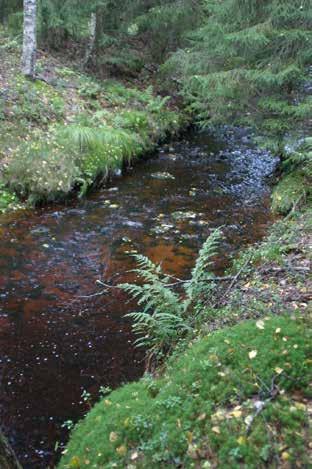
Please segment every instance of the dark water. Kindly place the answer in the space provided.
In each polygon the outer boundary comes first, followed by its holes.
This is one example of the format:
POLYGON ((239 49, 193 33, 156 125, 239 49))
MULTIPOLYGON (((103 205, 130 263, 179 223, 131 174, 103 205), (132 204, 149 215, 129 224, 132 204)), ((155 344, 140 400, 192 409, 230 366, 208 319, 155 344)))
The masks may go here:
POLYGON ((210 135, 200 134, 160 151, 159 156, 137 166, 134 170, 85 200, 68 207, 56 207, 0 217, 0 422, 26 468, 53 467, 56 457, 54 449, 56 441, 63 441, 65 434, 61 424, 68 419, 78 420, 89 407, 81 397, 84 389, 97 399, 99 386, 115 387, 119 384, 140 377, 143 369, 142 356, 133 348, 130 324, 123 317, 132 307, 118 290, 111 290, 109 295, 80 298, 98 292, 96 279, 115 282, 129 279, 128 269, 133 266, 128 252, 134 250, 143 253, 160 262, 168 272, 187 277, 200 246, 214 227, 223 225, 226 236, 216 267, 216 271, 222 271, 235 251, 241 246, 261 238, 270 222, 269 201, 269 189, 266 177, 272 173, 276 163, 270 156, 251 147, 246 136, 229 132, 227 142, 216 143, 210 135), (168 173, 174 178, 160 179, 160 172, 168 173), (189 212, 183 215, 174 212, 189 212), (118 279, 116 273, 122 274, 118 279))

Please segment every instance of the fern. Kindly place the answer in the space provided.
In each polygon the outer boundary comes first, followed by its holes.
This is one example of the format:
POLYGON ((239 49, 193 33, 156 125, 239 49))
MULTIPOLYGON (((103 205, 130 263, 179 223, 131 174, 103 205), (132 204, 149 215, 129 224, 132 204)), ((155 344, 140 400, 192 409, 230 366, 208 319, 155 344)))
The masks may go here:
POLYGON ((208 238, 202 247, 189 281, 180 283, 184 290, 180 295, 173 290, 172 278, 163 272, 161 266, 154 263, 148 258, 142 255, 134 255, 138 268, 133 270, 142 281, 143 285, 127 283, 118 286, 129 294, 143 310, 127 314, 133 321, 133 330, 139 337, 136 341, 136 345, 147 349, 150 357, 157 359, 161 357, 164 352, 168 352, 175 344, 181 336, 191 330, 191 326, 194 318, 188 314, 191 305, 194 309, 201 307, 204 299, 211 294, 214 285, 212 281, 214 276, 210 271, 213 257, 217 254, 217 247, 221 237, 221 230, 217 228, 208 238))
POLYGON ((184 306, 189 306, 189 304, 201 302, 202 297, 209 289, 213 288, 213 283, 210 283, 214 276, 210 271, 212 264, 212 258, 217 255, 217 250, 221 237, 221 229, 216 229, 206 240, 201 249, 194 268, 192 274, 190 282, 186 284, 185 288, 187 296, 184 306))

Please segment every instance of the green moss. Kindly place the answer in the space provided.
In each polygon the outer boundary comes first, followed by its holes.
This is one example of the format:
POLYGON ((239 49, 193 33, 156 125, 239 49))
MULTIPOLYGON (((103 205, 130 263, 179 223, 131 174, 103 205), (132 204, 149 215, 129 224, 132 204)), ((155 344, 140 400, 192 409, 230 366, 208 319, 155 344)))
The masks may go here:
POLYGON ((188 350, 181 355, 170 360, 164 376, 158 379, 145 378, 138 382, 122 387, 98 403, 81 423, 76 426, 64 455, 59 465, 60 468, 89 467, 126 467, 129 463, 139 467, 210 467, 207 462, 220 467, 263 467, 269 463, 286 460, 306 464, 305 448, 307 443, 304 425, 307 419, 306 406, 294 400, 294 393, 306 396, 309 377, 311 373, 309 357, 311 350, 307 325, 301 318, 268 317, 264 322, 264 329, 259 329, 253 320, 212 334, 189 344, 188 350), (247 427, 256 410, 254 405, 257 400, 263 402, 272 397, 271 388, 273 381, 281 392, 265 404, 262 414, 255 418, 248 434, 247 427))
POLYGON ((32 204, 63 199, 76 188, 81 196, 100 179, 103 180, 116 169, 121 169, 126 161, 132 160, 153 149, 159 141, 176 132, 185 121, 177 113, 165 108, 167 100, 153 94, 152 88, 143 91, 125 87, 115 82, 101 84, 79 74, 76 78, 79 84, 75 113, 70 119, 71 124, 62 125, 64 107, 63 96, 60 90, 42 82, 29 83, 23 78, 18 77, 14 86, 15 98, 7 103, 0 126, 11 129, 9 135, 13 136, 2 142, 2 153, 8 159, 2 178, 5 185, 32 204), (108 101, 114 103, 114 107, 104 108, 108 101), (13 135, 19 135, 18 140, 13 135))
POLYGON ((307 181, 305 175, 301 169, 298 169, 288 174, 283 177, 275 188, 272 195, 272 208, 274 212, 282 214, 286 214, 303 198, 308 195, 310 189, 307 181))
POLYGON ((4 185, 0 183, 0 213, 3 213, 9 210, 15 210, 22 207, 21 202, 20 204, 15 194, 8 190, 7 189, 4 185))

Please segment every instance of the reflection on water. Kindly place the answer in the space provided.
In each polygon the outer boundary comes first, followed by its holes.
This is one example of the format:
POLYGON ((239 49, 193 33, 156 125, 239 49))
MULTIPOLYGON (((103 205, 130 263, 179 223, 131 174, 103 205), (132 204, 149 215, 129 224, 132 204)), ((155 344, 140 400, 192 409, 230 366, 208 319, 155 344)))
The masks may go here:
POLYGON ((64 430, 60 427, 65 420, 81 418, 88 406, 80 397, 85 389, 96 399, 100 385, 114 387, 123 382, 137 378, 143 373, 142 356, 132 345, 131 325, 123 317, 131 308, 125 296, 117 290, 111 290, 110 295, 82 298, 97 292, 96 279, 111 281, 116 272, 122 275, 115 282, 129 278, 128 270, 133 267, 129 251, 138 251, 163 264, 164 269, 179 276, 188 276, 199 248, 214 227, 224 225, 225 237, 215 271, 222 272, 230 257, 240 246, 261 239, 270 220, 269 203, 269 189, 265 178, 273 172, 275 161, 268 155, 250 147, 247 135, 234 135, 225 143, 216 143, 209 135, 199 134, 160 151, 158 157, 138 165, 135 170, 83 201, 67 207, 56 207, 0 217, 0 396, 0 420, 25 466, 33 468, 53 466, 55 442, 64 438, 64 430))

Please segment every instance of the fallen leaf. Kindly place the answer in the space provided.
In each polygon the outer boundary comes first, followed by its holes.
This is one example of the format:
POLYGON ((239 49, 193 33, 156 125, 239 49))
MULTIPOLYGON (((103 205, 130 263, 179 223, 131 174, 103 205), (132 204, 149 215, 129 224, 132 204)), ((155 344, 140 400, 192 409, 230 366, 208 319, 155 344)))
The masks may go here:
POLYGON ((242 415, 242 411, 240 410, 235 410, 231 412, 231 415, 236 418, 240 418, 242 415))
POLYGON ((276 334, 279 334, 281 332, 281 328, 277 328, 275 331, 276 334))
POLYGON ((115 432, 111 432, 109 436, 110 443, 111 442, 115 442, 118 438, 118 434, 115 432))
POLYGON ((217 434, 218 434, 222 433, 220 432, 220 428, 218 426, 214 426, 213 428, 212 426, 212 431, 217 434))
POLYGON ((250 359, 252 359, 256 357, 258 352, 256 351, 258 350, 252 350, 248 355, 250 359))
POLYGON ((138 458, 138 452, 137 451, 131 454, 131 460, 134 460, 138 458))
POLYGON ((279 376, 282 372, 283 373, 284 370, 282 368, 278 367, 277 368, 276 366, 275 371, 279 376))
POLYGON ((127 449, 125 445, 122 445, 116 449, 116 451, 120 456, 124 456, 127 452, 127 449))
POLYGON ((252 423, 253 419, 252 415, 247 416, 244 420, 245 424, 248 426, 252 423))
POLYGON ((289 453, 286 451, 284 451, 281 455, 281 459, 285 461, 287 461, 290 457, 289 453))
POLYGON ((238 444, 241 445, 245 444, 246 442, 246 437, 242 436, 240 436, 237 440, 238 444))
POLYGON ((258 329, 262 329, 263 330, 265 325, 264 322, 265 321, 260 320, 256 322, 256 326, 258 329))

